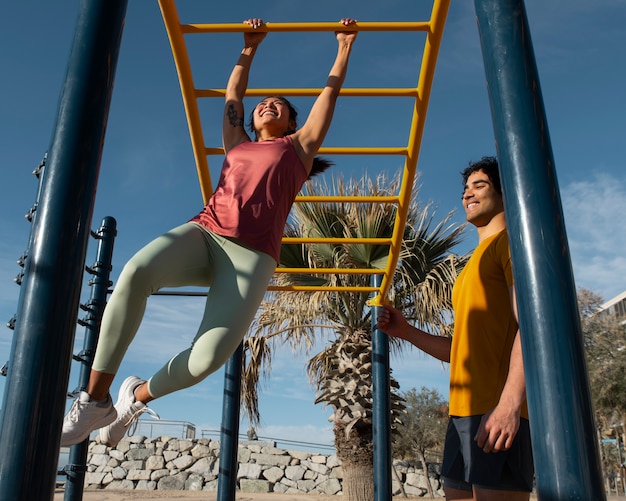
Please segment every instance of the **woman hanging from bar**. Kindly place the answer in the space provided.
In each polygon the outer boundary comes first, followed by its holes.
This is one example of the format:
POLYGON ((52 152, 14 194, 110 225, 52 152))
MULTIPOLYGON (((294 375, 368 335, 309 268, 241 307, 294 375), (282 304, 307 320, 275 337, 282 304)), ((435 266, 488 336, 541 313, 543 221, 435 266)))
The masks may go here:
MULTIPOLYGON (((202 211, 188 222, 159 237, 140 250, 125 266, 104 313, 99 341, 86 391, 81 391, 64 419, 61 446, 83 442, 94 429, 100 429, 100 440, 113 447, 121 440, 132 423, 144 412, 155 414, 146 404, 154 399, 196 384, 221 367, 237 348, 254 317, 278 262, 284 226, 295 197, 309 177, 332 165, 316 156, 330 125, 338 95, 345 78, 352 45, 357 35, 355 21, 346 17, 340 21, 342 27, 335 33, 338 44, 337 54, 324 88, 314 103, 303 126, 297 129, 295 109, 284 97, 272 96, 263 99, 251 113, 250 130, 254 135, 253 141, 245 131, 243 99, 247 88, 250 67, 259 45, 266 36, 263 20, 255 18, 244 21, 253 29, 244 32, 244 47, 227 83, 223 124, 223 144, 226 155, 217 188, 202 211), (204 314, 191 346, 173 357, 147 381, 133 375, 122 382, 117 402, 113 405, 109 390, 127 349, 139 328, 149 296, 163 287, 209 286, 204 314)), ((292 71, 287 60, 284 71, 292 71)))

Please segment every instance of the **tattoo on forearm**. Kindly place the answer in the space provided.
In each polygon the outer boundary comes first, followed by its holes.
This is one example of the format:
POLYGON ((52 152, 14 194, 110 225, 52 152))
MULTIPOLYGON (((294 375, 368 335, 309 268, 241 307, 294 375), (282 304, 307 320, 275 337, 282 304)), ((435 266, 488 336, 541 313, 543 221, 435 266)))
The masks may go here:
POLYGON ((244 119, 238 115, 237 111, 233 104, 229 104, 226 109, 226 113, 229 122, 233 127, 242 126, 244 125, 244 119))

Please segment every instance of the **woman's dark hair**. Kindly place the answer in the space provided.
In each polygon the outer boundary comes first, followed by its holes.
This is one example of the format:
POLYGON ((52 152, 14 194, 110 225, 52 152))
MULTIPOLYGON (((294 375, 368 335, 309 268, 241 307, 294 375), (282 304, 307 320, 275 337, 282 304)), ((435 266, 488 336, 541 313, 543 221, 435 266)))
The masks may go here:
POLYGON ((310 172, 308 178, 309 179, 318 174, 323 172, 329 168, 334 165, 334 163, 325 158, 319 157, 314 157, 313 164, 310 172))
MULTIPOLYGON (((313 164, 308 179, 318 174, 323 172, 335 164, 334 163, 326 159, 319 157, 314 157, 313 164)), ((296 130, 297 126, 297 118, 298 112, 291 102, 283 96, 274 96, 278 99, 285 103, 289 110, 289 119, 294 121, 295 126, 293 130, 288 130, 285 135, 293 134, 296 130)), ((257 131, 254 127, 254 110, 250 113, 247 125, 249 131, 254 134, 255 141, 258 141, 257 131)))
POLYGON ((497 159, 491 156, 487 156, 476 162, 470 162, 468 167, 461 172, 463 183, 463 188, 465 189, 469 176, 475 172, 482 171, 486 174, 492 183, 498 194, 502 195, 502 191, 499 171, 497 159))

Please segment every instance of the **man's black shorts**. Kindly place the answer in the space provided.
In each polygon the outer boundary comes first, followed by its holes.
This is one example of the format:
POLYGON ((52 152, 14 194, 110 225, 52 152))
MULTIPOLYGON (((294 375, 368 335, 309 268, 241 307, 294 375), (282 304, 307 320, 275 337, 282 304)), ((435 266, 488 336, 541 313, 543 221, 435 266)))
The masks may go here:
POLYGON ((471 491, 473 486, 487 489, 531 492, 533 485, 533 475, 534 469, 528 420, 521 418, 519 430, 510 449, 506 451, 486 453, 477 445, 474 439, 481 421, 482 415, 466 417, 450 417, 445 441, 444 456, 441 475, 444 479, 444 485, 453 488, 471 491))

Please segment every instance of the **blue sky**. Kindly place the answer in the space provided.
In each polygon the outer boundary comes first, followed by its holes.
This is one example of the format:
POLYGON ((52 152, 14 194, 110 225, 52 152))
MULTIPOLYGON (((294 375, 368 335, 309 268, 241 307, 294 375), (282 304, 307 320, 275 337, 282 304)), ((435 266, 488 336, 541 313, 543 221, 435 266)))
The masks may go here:
MULTIPOLYGON (((623 149, 626 107, 625 0, 526 1, 560 188, 576 284, 594 290, 608 300, 626 289, 626 190, 623 149)), ((202 203, 172 55, 156 1, 130 1, 128 9, 102 161, 92 227, 97 228, 102 217, 113 216, 119 222, 112 277, 114 281, 126 260, 146 242, 198 213, 202 203)), ((53 3, 34 1, 5 3, 0 22, 0 64, 4 69, 0 84, 0 317, 7 322, 16 311, 19 288, 12 282, 19 269, 15 262, 24 250, 31 227, 23 217, 35 200, 37 181, 31 173, 49 147, 75 26, 79 2, 53 3)), ((422 201, 433 201, 441 215, 456 209, 455 221, 462 222, 460 170, 470 161, 495 152, 493 132, 473 6, 469 0, 452 0, 435 78, 418 167, 422 201)), ((348 15, 362 21, 422 20, 431 2, 352 0, 341 2, 327 1, 222 2, 215 11, 210 1, 180 0, 179 10, 183 22, 237 22, 252 16, 275 22, 333 21, 348 15)), ((330 410, 313 404, 314 396, 305 376, 306 357, 294 357, 287 349, 275 357, 273 374, 261 393, 262 436, 331 443, 330 410)), ((250 87, 321 87, 334 57, 336 44, 330 33, 295 34, 275 33, 267 36, 253 65, 250 87)), ((112 388, 115 393, 126 375, 149 376, 193 337, 202 309, 202 299, 152 297, 146 317, 112 388)), ((415 34, 361 33, 355 45, 345 87, 406 87, 416 85, 423 37, 415 34)), ((325 146, 404 146, 407 141, 410 103, 402 100, 347 98, 340 100, 325 146)), ((222 370, 195 387, 155 401, 152 406, 165 419, 190 421, 200 429, 218 429, 221 415, 222 370)), ((221 34, 188 39, 196 84, 205 88, 222 88, 241 48, 241 34, 221 34)), ((409 349, 401 359, 392 359, 394 374, 404 391, 421 386, 436 388, 447 398, 447 369, 438 362, 409 349)), ((398 158, 337 157, 330 175, 357 176, 396 172, 402 167, 398 158)), ((219 146, 221 100, 201 106, 208 146, 219 146)), ((8 359, 12 332, 7 329, 0 337, 0 365, 8 359)), ((456 252, 464 252, 475 246, 475 234, 470 230, 456 252)), ((310 105, 310 99, 293 100, 304 117, 310 105)), ((214 181, 222 159, 209 158, 214 181)), ((77 349, 82 346, 83 332, 79 326, 76 337, 77 349)), ((87 255, 87 265, 95 259, 95 245, 87 255)), ((71 374, 70 389, 75 385, 78 367, 71 374)))

